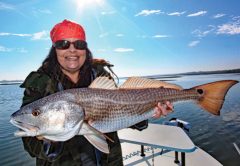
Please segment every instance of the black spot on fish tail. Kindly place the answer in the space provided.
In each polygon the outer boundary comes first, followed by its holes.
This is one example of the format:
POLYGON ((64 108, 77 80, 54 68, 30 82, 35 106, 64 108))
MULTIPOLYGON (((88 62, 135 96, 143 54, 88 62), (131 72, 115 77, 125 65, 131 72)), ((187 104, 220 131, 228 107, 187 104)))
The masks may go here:
POLYGON ((197 89, 197 91, 199 94, 203 94, 204 91, 201 89, 197 89))

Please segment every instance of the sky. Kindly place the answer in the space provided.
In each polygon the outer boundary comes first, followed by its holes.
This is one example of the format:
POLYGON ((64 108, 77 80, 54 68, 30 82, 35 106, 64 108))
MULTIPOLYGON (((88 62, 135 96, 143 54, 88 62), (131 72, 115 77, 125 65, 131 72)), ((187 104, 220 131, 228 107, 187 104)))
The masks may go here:
POLYGON ((50 31, 54 25, 66 19, 77 22, 83 26, 86 32, 87 43, 95 58, 103 58, 114 65, 113 69, 119 77, 132 76, 139 76, 161 74, 170 74, 194 71, 202 71, 219 70, 240 68, 240 12, 239 8, 240 4, 240 0, 26 0, 0 0, 0 16, 1 20, 0 33, 0 80, 23 80, 32 71, 37 70, 47 55, 52 44, 49 35, 50 31))

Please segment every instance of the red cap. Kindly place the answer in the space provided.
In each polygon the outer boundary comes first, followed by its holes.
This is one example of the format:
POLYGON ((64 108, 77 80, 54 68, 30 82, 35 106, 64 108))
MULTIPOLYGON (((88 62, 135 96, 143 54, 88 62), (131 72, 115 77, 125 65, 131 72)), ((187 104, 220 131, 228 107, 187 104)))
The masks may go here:
POLYGON ((75 38, 86 41, 85 34, 85 32, 82 26, 78 24, 71 21, 65 19, 64 21, 55 25, 52 29, 50 33, 50 36, 53 43, 57 42, 56 41, 68 38, 75 38))

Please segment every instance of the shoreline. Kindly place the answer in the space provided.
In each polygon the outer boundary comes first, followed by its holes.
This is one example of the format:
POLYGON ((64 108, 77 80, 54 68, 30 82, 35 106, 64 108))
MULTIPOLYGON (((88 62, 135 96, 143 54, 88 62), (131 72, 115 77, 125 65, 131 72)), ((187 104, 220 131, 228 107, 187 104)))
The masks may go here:
MULTIPOLYGON (((158 74, 154 75, 142 76, 135 76, 137 77, 141 77, 151 79, 168 79, 179 78, 185 76, 201 75, 205 75, 220 74, 240 74, 240 69, 235 69, 233 70, 216 71, 209 71, 201 72, 203 71, 197 72, 190 72, 174 74, 162 74, 164 75, 158 74)), ((0 80, 0 85, 15 85, 22 84, 23 82, 23 80, 11 80, 13 81, 7 80, 2 80, 1 82, 0 80)), ((130 77, 128 77, 119 77, 119 79, 126 79, 130 77)))
MULTIPOLYGON (((179 78, 185 76, 201 75, 205 75, 220 74, 240 74, 240 68, 238 72, 238 69, 237 71, 233 71, 233 72, 228 71, 222 72, 224 71, 219 72, 221 71, 218 71, 214 72, 216 71, 202 72, 190 72, 184 73, 172 74, 158 75, 160 74, 145 76, 137 76, 135 77, 140 77, 152 79, 157 79, 161 78, 162 79, 166 78, 168 79, 175 78, 179 78)), ((128 77, 119 77, 119 79, 126 79, 130 77, 128 77)))

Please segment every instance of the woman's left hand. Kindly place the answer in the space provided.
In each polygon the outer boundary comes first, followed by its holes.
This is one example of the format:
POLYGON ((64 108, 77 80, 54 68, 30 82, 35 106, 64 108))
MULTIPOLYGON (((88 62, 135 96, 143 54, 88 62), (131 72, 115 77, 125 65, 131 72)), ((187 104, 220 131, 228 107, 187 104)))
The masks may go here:
POLYGON ((171 112, 173 112, 173 108, 174 108, 171 102, 167 101, 164 103, 163 104, 159 102, 158 104, 157 102, 157 105, 154 110, 154 113, 153 118, 160 118, 161 116, 165 116, 171 112))

